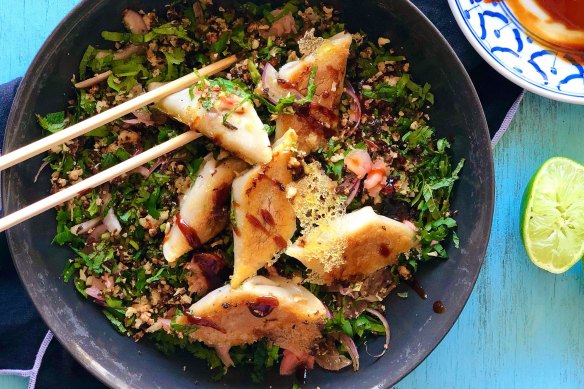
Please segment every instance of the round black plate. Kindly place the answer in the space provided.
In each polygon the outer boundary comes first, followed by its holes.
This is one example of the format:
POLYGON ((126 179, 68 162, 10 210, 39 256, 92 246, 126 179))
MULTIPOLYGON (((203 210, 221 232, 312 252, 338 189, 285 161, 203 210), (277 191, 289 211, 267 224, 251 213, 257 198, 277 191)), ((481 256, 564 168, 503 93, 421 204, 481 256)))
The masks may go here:
MULTIPOLYGON (((362 30, 374 36, 388 36, 410 60, 414 79, 431 83, 436 100, 430 119, 440 135, 453 138, 454 160, 467 159, 457 188, 453 207, 458 210, 460 249, 448 248, 449 260, 436 262, 421 269, 419 277, 429 296, 428 300, 421 300, 412 293, 406 301, 392 295, 388 302, 388 318, 392 332, 391 347, 384 357, 375 361, 364 352, 360 371, 356 373, 347 368, 338 374, 316 369, 310 373, 306 387, 335 388, 384 388, 393 385, 418 365, 437 345, 453 325, 471 293, 480 269, 489 237, 494 199, 494 177, 489 135, 482 108, 468 75, 445 40, 430 22, 407 0, 366 1, 344 1, 337 4, 342 9, 350 31, 362 30), (432 312, 432 302, 439 299, 446 304, 446 312, 440 316, 432 312)), ((136 342, 117 333, 101 313, 99 308, 80 297, 71 285, 65 284, 60 277, 66 260, 72 256, 68 249, 50 245, 55 229, 54 212, 47 212, 8 231, 10 248, 20 276, 41 315, 58 339, 80 363, 106 384, 116 387, 157 388, 201 387, 254 387, 247 372, 234 369, 222 382, 214 382, 205 364, 185 354, 167 357, 147 342, 136 342)), ((149 9, 162 7, 165 1, 86 0, 74 9, 53 32, 34 60, 22 83, 11 112, 5 138, 6 152, 34 141, 42 135, 33 114, 60 111, 74 92, 70 80, 87 45, 101 42, 101 30, 121 30, 121 12, 125 7, 149 9)), ((4 210, 10 213, 46 196, 49 188, 49 174, 42 175, 35 185, 33 178, 41 162, 40 156, 8 170, 3 178, 4 210)), ((291 388, 293 378, 279 377, 275 371, 265 379, 264 386, 291 388)), ((381 350, 383 338, 369 343, 370 350, 381 350)))

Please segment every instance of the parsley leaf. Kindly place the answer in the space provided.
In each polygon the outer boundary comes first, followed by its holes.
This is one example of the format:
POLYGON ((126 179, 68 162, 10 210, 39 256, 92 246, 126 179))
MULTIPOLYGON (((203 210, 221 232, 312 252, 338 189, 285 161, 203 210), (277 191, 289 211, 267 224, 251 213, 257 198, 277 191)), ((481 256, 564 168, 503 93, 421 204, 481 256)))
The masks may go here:
POLYGON ((106 316, 111 323, 120 333, 125 334, 127 331, 124 325, 112 312, 112 310, 106 309, 104 310, 103 311, 104 315, 106 316))
POLYGON ((148 212, 154 219, 158 219, 160 217, 160 213, 158 209, 157 208, 157 204, 159 200, 160 196, 160 187, 155 187, 152 191, 145 205, 148 212))
POLYGON ((116 157, 117 156, 113 153, 107 153, 102 155, 101 169, 107 169, 115 165, 121 161, 116 157))
POLYGON ((66 120, 64 111, 59 111, 61 112, 57 112, 46 114, 48 115, 42 116, 37 114, 36 116, 39 123, 43 129, 51 133, 54 133, 60 131, 66 127, 67 120, 66 120))
POLYGON ((95 56, 96 50, 93 46, 89 45, 86 50, 80 62, 79 67, 79 78, 80 80, 84 80, 86 75, 86 70, 90 60, 95 56))
POLYGON ((166 81, 169 81, 178 78, 178 72, 175 65, 179 65, 185 61, 185 56, 186 54, 184 50, 178 47, 177 48, 173 48, 172 53, 169 51, 163 51, 163 55, 164 54, 167 61, 167 70, 166 81))
POLYGON ((230 33, 228 31, 224 31, 219 37, 216 41, 209 46, 209 50, 215 53, 221 53, 226 50, 227 46, 227 43, 230 37, 230 33))

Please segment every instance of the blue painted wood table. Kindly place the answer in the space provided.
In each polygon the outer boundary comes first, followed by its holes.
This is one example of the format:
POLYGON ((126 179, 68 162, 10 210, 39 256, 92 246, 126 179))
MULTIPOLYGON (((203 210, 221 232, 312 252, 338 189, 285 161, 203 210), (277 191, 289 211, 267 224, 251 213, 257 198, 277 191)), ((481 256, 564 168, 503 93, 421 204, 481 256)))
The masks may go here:
MULTIPOLYGON (((548 157, 563 155, 584 163, 584 107, 556 103, 531 94, 527 94, 510 128, 494 150, 496 178, 496 205, 490 245, 479 279, 468 303, 454 327, 429 358, 397 386, 401 388, 558 388, 584 388, 584 276, 579 264, 563 275, 552 275, 536 268, 525 255, 519 233, 519 206, 522 193, 531 176, 548 157)), ((41 44, 63 16, 76 4, 77 0, 28 0, 24 1, 4 1, 0 10, 0 83, 22 75, 41 44)), ((0 388, 26 388, 25 380, 0 378, 0 388)))

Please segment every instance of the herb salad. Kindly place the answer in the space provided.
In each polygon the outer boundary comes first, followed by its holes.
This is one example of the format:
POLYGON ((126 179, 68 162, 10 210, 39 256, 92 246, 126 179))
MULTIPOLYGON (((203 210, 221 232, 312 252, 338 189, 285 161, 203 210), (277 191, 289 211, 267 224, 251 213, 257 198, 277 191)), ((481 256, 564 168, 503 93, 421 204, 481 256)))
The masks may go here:
POLYGON ((53 243, 71 247, 73 254, 63 272, 64 281, 73 283, 79 294, 101 306, 106 317, 118 331, 137 340, 150 337, 162 352, 170 353, 181 348, 206 361, 218 379, 232 366, 248 366, 254 381, 261 381, 265 370, 279 365, 281 375, 312 367, 315 363, 329 371, 359 365, 358 347, 370 337, 386 335, 386 349, 390 330, 384 315, 383 299, 403 280, 411 281, 419 263, 446 256, 446 241, 458 246, 454 213, 450 206, 453 188, 465 161, 451 161, 449 140, 436 138, 427 113, 435 99, 428 84, 420 85, 410 77, 408 60, 394 51, 388 39, 345 29, 340 12, 326 6, 316 7, 294 0, 278 8, 250 3, 222 6, 203 1, 177 1, 159 11, 126 10, 122 16, 126 31, 102 31, 103 43, 87 48, 73 81, 77 95, 64 111, 37 116, 41 127, 49 133, 59 130, 234 53, 240 61, 227 72, 200 81, 186 92, 184 101, 207 122, 196 125, 182 114, 173 99, 143 109, 51 150, 42 167, 50 167, 52 192, 56 192, 192 128, 207 136, 76 198, 57 208, 58 229, 53 243), (309 345, 302 339, 283 339, 276 328, 244 342, 216 343, 213 332, 230 339, 232 331, 219 315, 238 305, 258 320, 281 318, 291 289, 307 302, 307 333, 315 329, 309 345), (218 179, 219 171, 223 180, 209 198, 214 206, 200 229, 187 208, 199 213, 197 181, 218 179), (357 251, 355 241, 369 244, 375 227, 391 229, 395 242, 375 241, 375 253, 384 266, 357 251), (268 142, 237 142, 237 134, 250 122, 259 130, 249 135, 268 142), (224 311, 216 313, 204 303, 222 298, 224 311), (367 235, 334 223, 360 225, 367 235), (348 49, 343 60, 335 53, 344 43, 348 49), (331 237, 321 230, 331 229, 345 238, 331 237), (255 203, 268 196, 271 209, 255 203), (318 251, 314 242, 327 244, 328 252, 318 251), (353 256, 358 266, 347 263, 353 256))

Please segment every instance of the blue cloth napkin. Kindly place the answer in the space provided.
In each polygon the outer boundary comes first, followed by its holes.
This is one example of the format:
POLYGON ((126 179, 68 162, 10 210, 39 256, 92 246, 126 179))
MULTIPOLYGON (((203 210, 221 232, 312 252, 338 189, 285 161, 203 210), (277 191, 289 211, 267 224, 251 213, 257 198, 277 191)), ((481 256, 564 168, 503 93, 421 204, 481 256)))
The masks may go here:
MULTIPOLYGON (((32 383, 36 377, 37 388, 66 388, 81 387, 89 389, 105 387, 71 357, 61 345, 55 341, 51 342, 44 355, 43 362, 40 366, 41 359, 35 359, 47 334, 48 328, 40 317, 17 275, 10 256, 5 234, 0 232, 0 307, 2 311, 0 318, 0 374, 7 373, 29 377, 32 383)), ((0 153, 2 149, 6 124, 11 105, 21 79, 20 78, 0 86, 0 153)), ((0 216, 2 211, 0 201, 0 216)))
MULTIPOLYGON (((36 311, 16 273, 11 260, 4 234, 0 234, 0 306, 2 310, 0 317, 0 375, 3 369, 16 369, 27 370, 36 367, 35 358, 48 329, 36 311)), ((502 77, 486 64, 468 43, 456 24, 445 0, 437 2, 433 0, 414 0, 414 2, 440 30, 455 50, 472 78, 484 108, 491 134, 497 140, 508 125, 522 95, 522 90, 502 77)), ((72 387, 99 388, 104 387, 73 359, 58 342, 53 341, 47 349, 36 380, 37 388, 68 388, 72 387)), ((18 79, 0 86, 0 152, 2 147, 7 117, 20 80, 18 79)))

